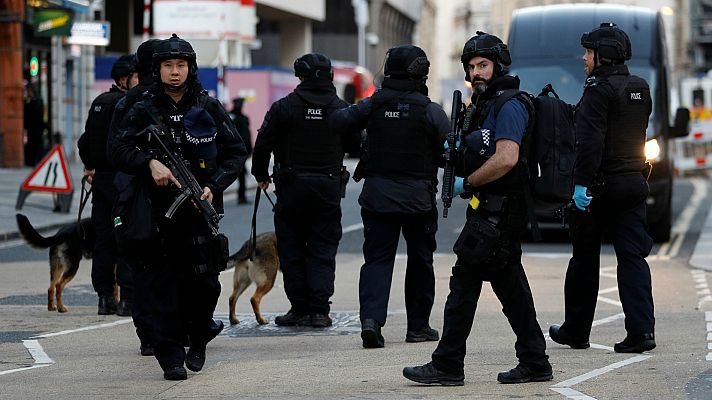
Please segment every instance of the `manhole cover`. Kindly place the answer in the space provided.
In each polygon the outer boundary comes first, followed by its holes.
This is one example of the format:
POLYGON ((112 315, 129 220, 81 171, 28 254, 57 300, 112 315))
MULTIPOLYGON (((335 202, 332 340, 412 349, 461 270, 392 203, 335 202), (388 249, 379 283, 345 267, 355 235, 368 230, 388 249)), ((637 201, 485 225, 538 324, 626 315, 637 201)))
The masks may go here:
POLYGON ((361 330, 361 325, 358 312, 334 312, 330 313, 333 323, 331 327, 324 328, 302 327, 285 327, 277 326, 274 322, 274 318, 282 314, 280 313, 263 313, 263 316, 271 322, 266 325, 259 325, 256 321, 254 314, 238 314, 239 324, 233 326, 229 325, 229 318, 227 314, 215 314, 215 318, 221 319, 225 324, 225 328, 220 335, 232 337, 275 336, 329 336, 358 334, 361 330))

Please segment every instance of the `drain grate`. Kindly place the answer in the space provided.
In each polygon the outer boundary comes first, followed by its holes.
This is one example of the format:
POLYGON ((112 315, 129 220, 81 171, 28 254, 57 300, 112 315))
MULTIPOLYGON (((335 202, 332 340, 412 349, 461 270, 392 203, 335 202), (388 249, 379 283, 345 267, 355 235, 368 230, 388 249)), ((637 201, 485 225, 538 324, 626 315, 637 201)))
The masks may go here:
POLYGON ((282 313, 263 313, 263 316, 271 322, 266 325, 259 325, 255 319, 254 314, 238 314, 239 324, 231 326, 229 324, 229 319, 227 314, 215 314, 215 318, 221 319, 225 324, 225 328, 221 334, 222 336, 235 337, 278 336, 330 336, 358 334, 361 330, 361 326, 358 312, 330 312, 333 323, 331 327, 324 328, 302 327, 285 327, 277 326, 274 322, 274 318, 282 313))

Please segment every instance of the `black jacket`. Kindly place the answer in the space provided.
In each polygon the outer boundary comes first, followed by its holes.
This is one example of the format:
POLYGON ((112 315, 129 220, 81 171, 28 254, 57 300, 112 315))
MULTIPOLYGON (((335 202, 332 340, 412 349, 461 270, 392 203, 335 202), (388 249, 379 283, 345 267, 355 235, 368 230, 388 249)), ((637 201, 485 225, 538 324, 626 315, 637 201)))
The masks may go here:
MULTIPOLYGON (((419 82, 386 78, 383 83, 383 88, 379 89, 380 95, 364 99, 353 105, 336 113, 333 119, 334 126, 342 128, 347 127, 360 130, 368 126, 374 111, 379 109, 379 105, 373 103, 380 97, 386 98, 412 96, 428 101, 425 109, 425 125, 424 130, 427 134, 427 139, 431 146, 430 153, 424 156, 432 157, 433 164, 438 165, 442 164, 443 145, 446 136, 450 129, 448 118, 441 106, 428 100, 427 95, 427 89, 423 83, 419 82)), ((416 178, 412 179, 392 178, 381 176, 367 176, 359 200, 360 205, 368 210, 376 212, 391 212, 420 213, 432 210, 435 206, 435 197, 437 190, 437 178, 416 178)))
POLYGON ((89 110, 89 114, 85 126, 85 130, 77 142, 80 157, 86 169, 102 171, 114 171, 114 167, 109 163, 106 154, 107 142, 109 139, 111 122, 117 103, 125 96, 125 92, 113 84, 110 90, 99 95, 92 103, 89 110))
POLYGON ((652 101, 647 83, 640 78, 630 74, 626 65, 598 66, 586 80, 584 91, 575 115, 576 148, 577 154, 574 170, 574 185, 590 186, 595 176, 612 175, 642 171, 644 160, 645 132, 652 109, 652 101), (631 99, 632 92, 638 94, 631 99))
MULTIPOLYGON (((159 153, 157 144, 147 141, 148 137, 141 132, 155 121, 149 113, 158 114, 163 130, 174 130, 177 138, 183 137, 181 116, 198 103, 201 97, 205 103, 205 108, 218 126, 216 138, 218 153, 214 166, 206 176, 197 173, 194 164, 191 168, 199 183, 210 188, 214 195, 213 205, 219 213, 223 212, 222 192, 233 183, 244 164, 247 154, 244 146, 230 118, 220 103, 203 91, 198 83, 188 86, 183 97, 177 104, 163 92, 162 86, 154 85, 143 95, 142 100, 132 105, 121 123, 115 123, 117 134, 110 144, 108 151, 111 160, 119 170, 125 173, 138 176, 147 183, 156 215, 162 215, 175 198, 175 193, 170 187, 159 187, 153 182, 148 165, 151 159, 156 158, 159 153)), ((177 144, 183 149, 183 144, 177 144)))
MULTIPOLYGON (((267 181, 270 175, 268 170, 271 153, 275 153, 276 162, 282 162, 285 154, 280 154, 280 151, 290 139, 290 135, 294 135, 302 132, 295 132, 294 128, 297 122, 292 119, 297 117, 290 108, 296 104, 312 105, 332 109, 339 109, 349 105, 338 97, 333 82, 325 79, 314 78, 305 80, 298 85, 294 91, 287 96, 275 102, 265 116, 263 123, 259 129, 252 157, 252 174, 258 182, 267 181)), ((341 158, 343 158, 343 153, 352 151, 358 148, 360 137, 357 130, 336 128, 331 130, 333 134, 341 136, 341 158)), ((321 145, 318 143, 300 143, 304 147, 321 145)), ((325 124, 322 129, 330 129, 330 124, 325 124)))

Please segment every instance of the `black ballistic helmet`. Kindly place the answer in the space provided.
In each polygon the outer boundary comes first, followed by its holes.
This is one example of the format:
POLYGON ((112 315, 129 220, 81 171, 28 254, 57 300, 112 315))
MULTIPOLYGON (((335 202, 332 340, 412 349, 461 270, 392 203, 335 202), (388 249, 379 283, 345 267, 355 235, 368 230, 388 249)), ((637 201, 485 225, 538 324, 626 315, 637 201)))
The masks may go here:
POLYGON ((173 59, 182 59, 189 62, 189 71, 187 83, 197 79, 197 65, 196 54, 188 41, 180 38, 174 33, 169 39, 161 40, 155 44, 152 60, 153 73, 155 82, 161 82, 160 73, 160 65, 162 61, 173 59))
POLYGON ((589 32, 584 33, 581 38, 581 45, 585 48, 595 50, 603 63, 621 64, 627 60, 631 59, 632 53, 630 40, 627 34, 614 23, 610 22, 604 22, 597 28, 589 32))
POLYGON ((149 39, 141 44, 137 49, 136 54, 136 67, 137 71, 141 74, 146 73, 151 73, 152 62, 153 58, 154 51, 156 47, 162 40, 158 39, 149 39))
POLYGON ((136 71, 136 59, 134 54, 121 55, 113 65, 110 75, 113 80, 118 83, 118 80, 123 77, 127 77, 136 71))
POLYGON ((425 52, 419 47, 412 45, 402 45, 391 48, 387 51, 384 69, 384 76, 397 79, 426 79, 429 72, 430 63, 425 52))
POLYGON ((495 63, 495 67, 494 76, 499 76, 506 75, 510 69, 508 67, 511 63, 511 57, 507 45, 502 42, 498 37, 481 31, 477 31, 475 36, 471 37, 465 44, 462 51, 461 60, 465 74, 465 79, 469 80, 468 71, 468 64, 471 59, 478 56, 488 59, 495 63))
POLYGON ((295 60, 294 65, 294 72, 295 76, 305 78, 303 79, 312 78, 325 78, 323 79, 333 80, 333 72, 330 59, 326 56, 320 53, 308 53, 295 60))

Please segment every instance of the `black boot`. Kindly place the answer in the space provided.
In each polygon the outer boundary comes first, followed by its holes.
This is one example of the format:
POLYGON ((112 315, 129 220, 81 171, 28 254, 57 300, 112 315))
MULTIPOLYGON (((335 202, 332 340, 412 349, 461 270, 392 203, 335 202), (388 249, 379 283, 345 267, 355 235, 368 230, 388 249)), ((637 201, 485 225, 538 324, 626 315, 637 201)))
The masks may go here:
POLYGON ((280 316, 275 317, 275 324, 279 326, 307 326, 311 325, 311 319, 309 314, 298 314, 291 310, 287 314, 280 316))
POLYGON ((164 379, 169 380, 187 380, 187 372, 183 366, 176 366, 174 367, 169 367, 164 370, 164 379))
POLYGON ((111 315, 116 313, 117 309, 117 305, 113 296, 101 296, 100 294, 98 304, 98 315, 111 315))
POLYGON ((310 323, 312 327, 328 327, 332 326, 332 320, 328 314, 312 314, 310 317, 310 323))
POLYGON ((192 371, 196 372, 200 371, 203 367, 205 363, 206 357, 206 346, 191 346, 186 354, 186 358, 185 363, 186 367, 192 371))
POLYGON ((439 335, 438 331, 434 329, 429 326, 427 326, 419 330, 412 330, 407 331, 405 342, 413 343, 429 341, 439 341, 439 335))
POLYGON ((364 348, 384 348, 384 338, 381 333, 381 326, 376 320, 372 319, 365 319, 362 323, 362 329, 361 336, 363 343, 362 343, 364 348))
POLYGON ((549 335, 551 339, 555 342, 563 345, 567 345, 575 349, 586 349, 590 347, 590 344, 588 340, 578 339, 573 338, 565 331, 561 329, 561 325, 554 324, 550 326, 549 331, 549 335))
POLYGON ((412 381, 425 384, 439 384, 445 386, 464 386, 464 374, 462 373, 457 374, 449 373, 439 370, 430 362, 424 365, 412 367, 407 367, 403 369, 403 376, 412 381))
POLYGON ((129 300, 121 299, 116 309, 116 315, 121 316, 132 316, 132 308, 131 303, 129 300))
POLYGON ((519 364, 517 367, 508 371, 498 373, 497 379, 500 383, 509 384, 519 383, 548 381, 553 379, 553 376, 551 367, 543 367, 537 370, 519 364))
POLYGON ((627 335, 623 341, 615 344, 614 347, 614 351, 618 353, 640 353, 654 349, 656 346, 655 338, 653 333, 646 333, 638 335, 627 335))

